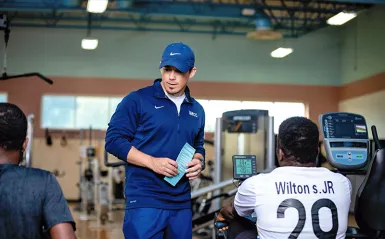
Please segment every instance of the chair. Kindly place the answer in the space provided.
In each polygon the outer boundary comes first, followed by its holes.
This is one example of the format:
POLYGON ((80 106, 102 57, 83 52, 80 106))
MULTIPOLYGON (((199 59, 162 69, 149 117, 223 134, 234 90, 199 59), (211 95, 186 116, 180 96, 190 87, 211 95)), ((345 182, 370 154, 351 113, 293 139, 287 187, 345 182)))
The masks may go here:
MULTIPOLYGON (((375 126, 371 127, 374 140, 377 146, 378 150, 374 153, 364 180, 359 188, 356 196, 355 211, 355 218, 359 228, 357 232, 360 235, 365 235, 369 238, 385 238, 385 149, 380 144, 375 126)), ((352 232, 354 238, 356 233, 352 232)), ((348 229, 352 231, 352 228, 348 229)))

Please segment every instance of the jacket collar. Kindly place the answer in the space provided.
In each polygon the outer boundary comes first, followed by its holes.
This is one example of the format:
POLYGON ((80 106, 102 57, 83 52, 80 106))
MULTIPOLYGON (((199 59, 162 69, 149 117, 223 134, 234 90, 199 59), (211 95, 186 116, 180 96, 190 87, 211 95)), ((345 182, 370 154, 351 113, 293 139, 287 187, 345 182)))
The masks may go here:
MULTIPOLYGON (((160 78, 155 80, 153 85, 154 87, 155 93, 155 97, 160 98, 167 98, 167 97, 162 87, 160 82, 163 81, 160 78)), ((190 90, 189 90, 188 86, 186 86, 185 91, 186 98, 186 102, 191 103, 193 102, 192 98, 190 94, 190 90)))

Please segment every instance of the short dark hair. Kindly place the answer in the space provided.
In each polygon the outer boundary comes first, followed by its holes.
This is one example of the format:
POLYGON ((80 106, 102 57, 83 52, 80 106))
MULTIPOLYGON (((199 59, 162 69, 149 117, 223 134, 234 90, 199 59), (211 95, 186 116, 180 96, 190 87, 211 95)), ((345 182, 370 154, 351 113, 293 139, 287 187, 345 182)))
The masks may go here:
POLYGON ((301 164, 316 163, 316 159, 318 154, 319 138, 319 132, 318 127, 315 123, 308 119, 304 117, 292 117, 283 121, 279 127, 277 142, 278 146, 277 149, 281 149, 283 152, 285 161, 292 161, 301 164))
POLYGON ((0 146, 3 150, 8 151, 17 151, 21 150, 27 134, 27 128, 28 126, 26 117, 22 110, 17 106, 13 104, 9 103, 0 103, 0 146))

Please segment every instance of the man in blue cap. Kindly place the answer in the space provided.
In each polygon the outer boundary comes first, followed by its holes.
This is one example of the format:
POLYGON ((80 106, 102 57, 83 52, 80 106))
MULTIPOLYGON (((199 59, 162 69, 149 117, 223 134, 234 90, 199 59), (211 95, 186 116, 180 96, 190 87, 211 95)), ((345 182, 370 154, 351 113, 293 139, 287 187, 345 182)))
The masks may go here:
POLYGON ((106 134, 105 148, 109 153, 126 162, 126 183, 125 187, 126 209, 123 227, 125 238, 136 239, 149 238, 192 239, 192 225, 191 192, 189 180, 197 179, 204 168, 205 162, 204 136, 205 114, 203 107, 192 97, 187 86, 188 80, 194 76, 196 71, 194 53, 190 47, 182 43, 172 43, 165 48, 160 63, 161 79, 156 79, 152 85, 134 91, 125 96, 118 106, 110 121, 106 134), (164 180, 165 176, 170 177, 178 175, 178 166, 176 159, 186 142, 195 149, 195 153, 188 165, 185 173, 175 186, 164 180))

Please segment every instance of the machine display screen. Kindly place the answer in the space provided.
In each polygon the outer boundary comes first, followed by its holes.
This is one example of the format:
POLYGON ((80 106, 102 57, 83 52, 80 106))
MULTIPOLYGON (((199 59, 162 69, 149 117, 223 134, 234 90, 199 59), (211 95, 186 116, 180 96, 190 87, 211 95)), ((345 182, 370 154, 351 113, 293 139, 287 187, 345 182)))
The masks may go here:
POLYGON ((234 179, 246 179, 254 175, 256 175, 256 156, 254 155, 234 155, 233 158, 233 175, 234 179))
POLYGON ((258 128, 259 126, 258 124, 259 118, 264 117, 268 117, 268 111, 262 110, 237 110, 233 111, 230 111, 223 113, 222 117, 223 123, 223 130, 228 132, 229 133, 254 133, 258 132, 258 128))
POLYGON ((239 174, 251 174, 252 172, 252 164, 250 160, 244 159, 236 159, 236 173, 239 174))
POLYGON ((368 139, 368 133, 365 120, 361 117, 353 114, 349 114, 341 113, 342 114, 337 114, 325 115, 322 120, 324 134, 326 138, 336 138, 357 139, 368 139))
POLYGON ((368 147, 367 143, 363 142, 330 142, 330 147, 333 148, 361 148, 366 149, 368 147))

